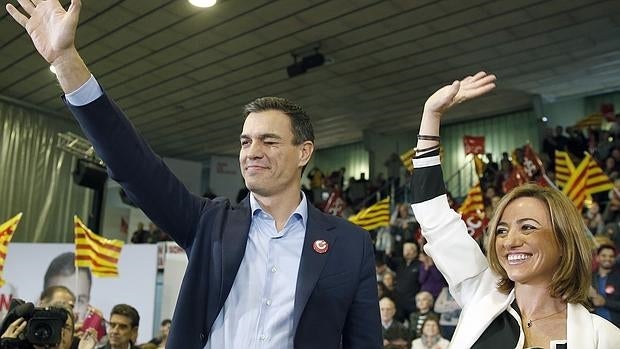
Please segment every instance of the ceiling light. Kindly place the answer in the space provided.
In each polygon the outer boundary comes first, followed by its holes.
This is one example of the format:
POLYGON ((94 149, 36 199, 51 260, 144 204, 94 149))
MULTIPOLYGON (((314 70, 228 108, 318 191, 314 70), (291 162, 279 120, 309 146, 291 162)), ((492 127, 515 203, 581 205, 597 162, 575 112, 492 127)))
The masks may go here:
POLYGON ((49 69, 52 73, 56 75, 56 70, 54 66, 52 64, 51 66, 50 64, 49 69))
POLYGON ((217 1, 215 0, 189 0, 190 4, 195 5, 193 6, 204 8, 211 7, 215 5, 217 1))

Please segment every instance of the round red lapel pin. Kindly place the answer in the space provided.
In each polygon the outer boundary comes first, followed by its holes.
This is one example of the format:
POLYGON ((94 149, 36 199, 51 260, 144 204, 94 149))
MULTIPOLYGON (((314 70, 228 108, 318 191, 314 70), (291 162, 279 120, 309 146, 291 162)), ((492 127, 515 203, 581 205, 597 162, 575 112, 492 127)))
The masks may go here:
POLYGON ((312 244, 313 248, 317 253, 322 254, 326 253, 328 250, 328 243, 324 240, 317 240, 312 244))

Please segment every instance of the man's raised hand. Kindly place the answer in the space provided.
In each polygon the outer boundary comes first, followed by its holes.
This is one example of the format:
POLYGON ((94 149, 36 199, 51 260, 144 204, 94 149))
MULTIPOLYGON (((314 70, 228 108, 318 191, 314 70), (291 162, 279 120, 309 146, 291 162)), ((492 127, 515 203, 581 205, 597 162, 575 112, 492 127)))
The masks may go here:
POLYGON ((69 8, 66 12, 58 0, 18 0, 24 13, 21 12, 11 4, 6 4, 6 9, 16 22, 26 29, 33 42, 36 49, 47 62, 53 65, 67 56, 76 54, 74 42, 81 4, 81 0, 72 0, 69 8))

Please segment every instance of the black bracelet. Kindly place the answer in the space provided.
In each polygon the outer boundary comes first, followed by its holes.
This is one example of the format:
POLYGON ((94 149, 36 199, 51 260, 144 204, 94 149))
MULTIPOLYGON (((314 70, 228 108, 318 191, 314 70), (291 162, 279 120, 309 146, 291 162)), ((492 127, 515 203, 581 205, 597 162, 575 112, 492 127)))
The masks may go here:
POLYGON ((417 137, 418 140, 423 140, 438 141, 439 143, 440 139, 440 136, 426 135, 418 134, 417 137))
POLYGON ((415 148, 414 150, 416 155, 420 154, 418 153, 428 152, 436 150, 440 148, 440 145, 438 144, 433 146, 421 149, 419 149, 415 148))

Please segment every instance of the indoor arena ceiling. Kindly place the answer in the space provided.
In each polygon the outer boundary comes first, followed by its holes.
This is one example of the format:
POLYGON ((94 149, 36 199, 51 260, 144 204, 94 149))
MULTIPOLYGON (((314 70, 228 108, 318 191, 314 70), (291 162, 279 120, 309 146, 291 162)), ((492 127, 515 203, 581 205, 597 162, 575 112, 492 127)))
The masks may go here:
MULTIPOLYGON (((620 1, 572 0, 462 0, 446 1, 414 0, 375 1, 367 0, 225 0, 208 9, 195 8, 185 0, 127 0, 105 1, 84 0, 76 44, 95 76, 124 109, 155 150, 164 156, 200 160, 211 154, 235 154, 238 150, 238 138, 242 123, 239 111, 245 103, 259 96, 276 95, 293 99, 303 105, 312 116, 319 148, 359 141, 364 129, 387 134, 417 127, 423 101, 438 86, 483 69, 498 74, 498 88, 495 93, 477 102, 462 106, 447 118, 450 123, 469 117, 481 117, 531 106, 532 96, 539 95, 546 101, 605 92, 620 89, 620 1), (312 54, 317 46, 326 63, 290 79, 286 68, 293 63, 292 53, 312 54)), ((64 117, 68 117, 59 97, 59 89, 53 76, 22 33, 22 29, 4 12, 0 18, 0 95, 5 100, 20 101, 64 117)))

